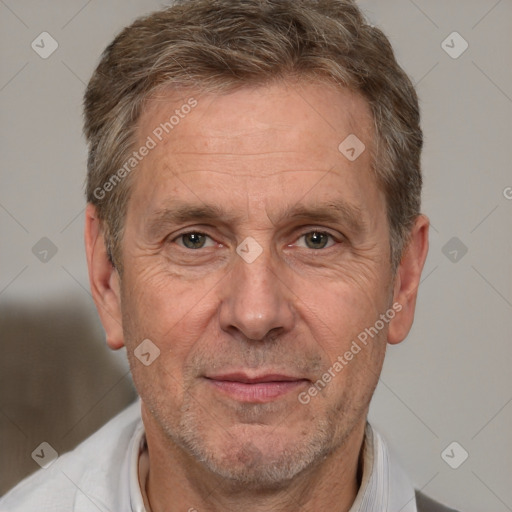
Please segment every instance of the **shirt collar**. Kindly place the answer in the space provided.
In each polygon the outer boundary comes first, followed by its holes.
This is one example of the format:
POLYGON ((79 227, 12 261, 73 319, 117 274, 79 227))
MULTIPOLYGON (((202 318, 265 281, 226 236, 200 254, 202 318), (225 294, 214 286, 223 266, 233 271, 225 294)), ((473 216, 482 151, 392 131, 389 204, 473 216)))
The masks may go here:
POLYGON ((378 432, 368 422, 366 423, 363 450, 363 473, 360 488, 355 500, 349 512, 417 512, 414 488, 409 479, 390 452, 385 442, 378 432))
POLYGON ((120 475, 121 481, 119 487, 119 510, 130 512, 147 512, 145 508, 139 483, 139 478, 138 474, 140 453, 145 449, 146 443, 144 426, 141 419, 130 441, 125 457, 120 475))
MULTIPOLYGON (((385 442, 378 432, 367 421, 365 429, 365 435, 363 445, 363 471, 361 484, 355 500, 349 512, 417 512, 414 487, 395 459, 391 454, 385 442)), ((146 443, 143 423, 140 421, 131 440, 126 454, 121 473, 120 494, 119 499, 120 509, 132 512, 146 512, 139 483, 138 468, 139 457, 142 450, 146 449, 146 443)))

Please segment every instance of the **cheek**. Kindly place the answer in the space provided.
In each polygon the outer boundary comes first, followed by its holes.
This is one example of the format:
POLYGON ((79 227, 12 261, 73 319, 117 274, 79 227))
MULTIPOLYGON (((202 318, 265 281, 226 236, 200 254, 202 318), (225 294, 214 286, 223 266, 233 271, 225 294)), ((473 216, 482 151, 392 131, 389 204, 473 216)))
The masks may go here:
POLYGON ((200 319, 208 299, 208 290, 213 289, 203 280, 199 283, 191 284, 177 275, 171 273, 160 265, 156 265, 149 260, 145 265, 145 259, 140 261, 138 265, 133 265, 129 275, 124 283, 122 307, 123 313, 131 332, 135 332, 149 336, 150 333, 165 344, 179 332, 185 337, 189 331, 192 335, 193 328, 201 325, 200 319))
POLYGON ((327 281, 321 286, 313 286, 311 282, 303 281, 300 288, 296 288, 297 297, 301 297, 299 314, 303 319, 312 335, 312 340, 324 361, 323 373, 317 377, 324 382, 329 381, 325 390, 320 393, 324 399, 338 401, 340 405, 354 402, 366 404, 377 383, 386 348, 388 323, 381 323, 380 316, 388 311, 390 298, 381 279, 377 278, 377 273, 368 272, 364 274, 354 272, 334 281, 327 281))
POLYGON ((342 425, 345 420, 358 417, 366 411, 378 381, 386 350, 386 328, 375 334, 368 335, 366 331, 351 327, 352 332, 363 333, 367 338, 348 335, 348 330, 339 330, 340 334, 339 338, 330 337, 331 343, 323 343, 322 350, 328 353, 328 360, 317 378, 305 393, 311 397, 310 404, 317 410, 317 414, 322 414, 321 411, 330 410, 330 414, 344 419, 338 424, 342 425))
POLYGON ((207 291, 214 292, 215 286, 205 286, 204 279, 200 286, 191 286, 190 283, 177 277, 154 265, 139 265, 131 266, 130 273, 121 283, 123 324, 125 342, 135 382, 141 394, 157 396, 171 392, 174 402, 179 404, 187 382, 186 369, 189 358, 197 349, 215 310, 215 306, 212 296, 207 291), (147 368, 135 356, 135 352, 140 343, 147 338, 159 349, 158 358, 147 368))
POLYGON ((390 293, 388 284, 383 282, 375 272, 357 273, 350 269, 344 269, 337 279, 332 279, 319 281, 306 279, 297 280, 293 288, 294 293, 298 299, 297 304, 300 309, 300 314, 310 326, 320 330, 323 334, 320 339, 331 339, 333 344, 340 343, 340 349, 343 349, 343 341, 355 337, 366 328, 372 326, 379 317, 383 313, 389 308, 390 293))

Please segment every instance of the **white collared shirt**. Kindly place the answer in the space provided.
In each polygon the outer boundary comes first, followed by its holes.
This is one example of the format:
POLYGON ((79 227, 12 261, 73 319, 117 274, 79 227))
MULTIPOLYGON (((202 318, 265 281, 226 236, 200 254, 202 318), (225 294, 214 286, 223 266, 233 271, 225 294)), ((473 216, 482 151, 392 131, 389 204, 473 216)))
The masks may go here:
MULTIPOLYGON (((24 480, 0 500, 0 512, 146 512, 139 483, 138 470, 139 456, 145 445, 145 434, 140 412, 140 400, 126 409, 71 452, 61 456, 46 469, 41 470, 24 480)), ((360 489, 349 512, 417 512, 413 485, 391 455, 386 444, 379 434, 367 422, 363 451, 363 474, 360 489)))
POLYGON ((381 511, 394 512, 417 512, 414 488, 409 479, 390 452, 385 442, 377 431, 367 421, 366 425, 363 452, 363 475, 359 491, 349 512, 377 512, 381 511))

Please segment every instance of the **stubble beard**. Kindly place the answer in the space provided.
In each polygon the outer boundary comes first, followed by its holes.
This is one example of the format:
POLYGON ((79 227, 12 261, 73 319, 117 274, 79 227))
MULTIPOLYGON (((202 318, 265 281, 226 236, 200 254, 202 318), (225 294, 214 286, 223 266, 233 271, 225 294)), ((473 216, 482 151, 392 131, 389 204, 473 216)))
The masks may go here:
MULTIPOLYGON (((302 426, 294 439, 284 433, 283 425, 277 425, 272 427, 254 423, 248 424, 237 424, 231 431, 217 423, 210 415, 204 413, 194 398, 189 396, 182 405, 179 424, 174 428, 167 422, 160 422, 169 440, 193 458, 234 492, 252 490, 276 490, 288 486, 292 480, 303 472, 313 469, 346 442, 356 423, 347 425, 347 419, 352 415, 341 407, 335 411, 331 411, 327 418, 309 416, 310 420, 302 426), (208 429, 217 429, 216 437, 212 440, 208 429)), ((248 410, 247 404, 241 408, 248 410)), ((301 408, 306 406, 297 404, 301 408)))

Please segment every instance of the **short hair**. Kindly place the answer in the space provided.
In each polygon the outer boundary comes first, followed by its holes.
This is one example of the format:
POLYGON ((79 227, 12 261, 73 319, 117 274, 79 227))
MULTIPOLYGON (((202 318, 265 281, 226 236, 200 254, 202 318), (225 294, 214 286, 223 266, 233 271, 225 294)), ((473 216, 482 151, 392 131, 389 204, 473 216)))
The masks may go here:
POLYGON ((95 205, 104 230, 105 243, 112 263, 121 269, 120 241, 122 237, 131 179, 124 179, 107 188, 134 150, 135 134, 144 103, 160 90, 190 90, 219 93, 247 86, 262 85, 289 80, 323 81, 357 92, 365 98, 372 112, 375 139, 372 143, 371 166, 379 186, 385 195, 390 237, 391 266, 396 270, 413 224, 420 211, 422 181, 420 159, 423 140, 417 94, 411 81, 396 60, 390 43, 381 30, 369 24, 353 0, 182 0, 169 7, 138 19, 120 32, 104 51, 87 87, 84 100, 84 132, 89 146, 86 200, 95 205))

